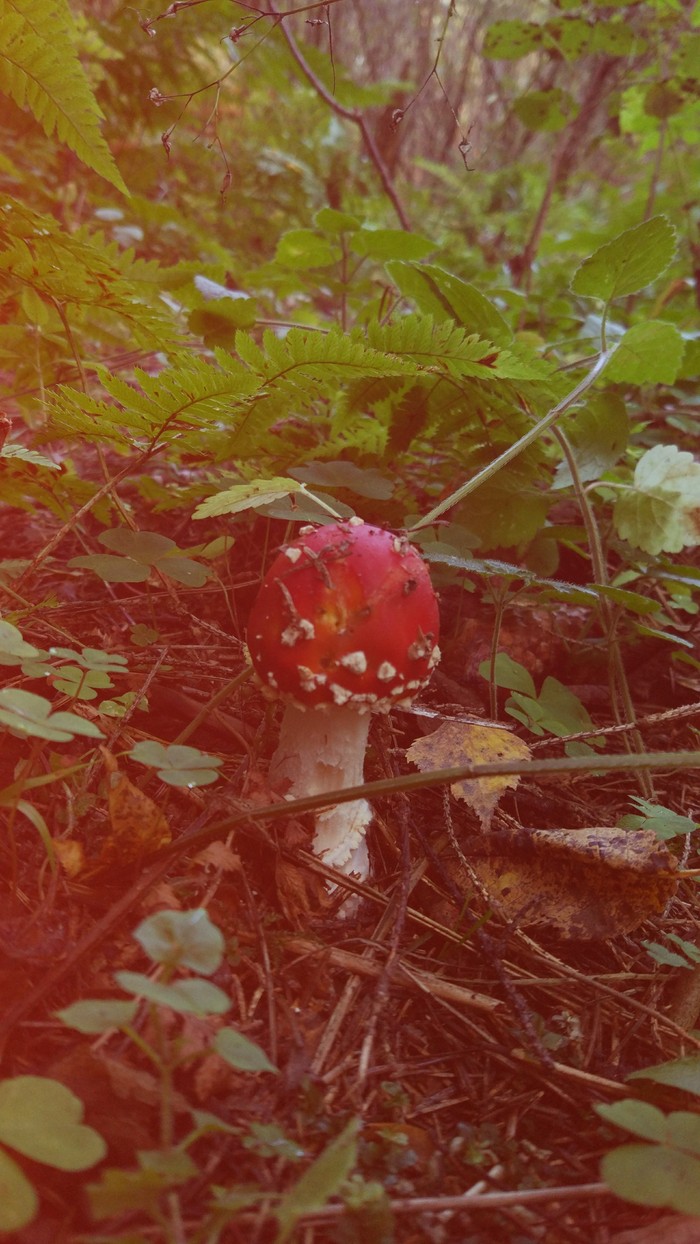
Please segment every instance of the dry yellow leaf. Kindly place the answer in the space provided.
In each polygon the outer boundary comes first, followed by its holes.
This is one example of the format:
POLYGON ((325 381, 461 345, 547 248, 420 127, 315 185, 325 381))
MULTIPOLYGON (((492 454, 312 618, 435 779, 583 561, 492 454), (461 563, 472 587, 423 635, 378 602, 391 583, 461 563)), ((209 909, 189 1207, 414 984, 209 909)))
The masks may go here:
POLYGON ((470 861, 476 873, 505 916, 520 926, 547 925, 556 929, 564 938, 588 940, 609 938, 631 932, 652 915, 662 912, 676 889, 676 859, 650 830, 627 831, 607 826, 584 830, 524 831, 501 849, 470 861))
POLYGON ((109 788, 108 803, 111 832, 103 842, 98 858, 92 862, 91 872, 100 871, 115 864, 130 864, 157 850, 171 841, 171 834, 168 822, 159 806, 130 781, 119 769, 116 760, 105 748, 101 748, 107 772, 109 788))
MULTIPOLYGON (((422 772, 468 764, 483 764, 506 760, 510 761, 529 760, 530 752, 528 745, 517 736, 492 727, 455 722, 445 722, 434 732, 415 741, 405 754, 422 772)), ((516 787, 520 779, 516 774, 474 779, 462 779, 452 785, 451 789, 454 796, 466 802, 478 816, 484 828, 488 828, 499 800, 507 789, 516 787)))

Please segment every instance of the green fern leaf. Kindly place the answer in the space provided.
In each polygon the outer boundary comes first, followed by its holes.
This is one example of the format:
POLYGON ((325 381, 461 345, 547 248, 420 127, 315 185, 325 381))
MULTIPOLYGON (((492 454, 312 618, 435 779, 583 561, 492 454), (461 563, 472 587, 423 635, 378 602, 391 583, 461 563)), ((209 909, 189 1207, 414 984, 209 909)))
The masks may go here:
POLYGON ((29 109, 49 137, 55 134, 88 166, 125 194, 129 193, 99 128, 103 115, 78 57, 73 38, 73 18, 66 0, 0 0, 0 92, 12 98, 21 109, 29 109))

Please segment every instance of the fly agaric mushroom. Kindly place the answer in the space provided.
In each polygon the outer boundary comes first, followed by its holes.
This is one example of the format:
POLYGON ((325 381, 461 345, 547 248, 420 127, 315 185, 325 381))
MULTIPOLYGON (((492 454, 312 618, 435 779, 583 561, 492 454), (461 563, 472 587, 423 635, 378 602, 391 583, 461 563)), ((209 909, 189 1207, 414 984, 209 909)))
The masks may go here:
MULTIPOLYGON (((282 548, 263 581, 249 617, 248 642, 253 665, 267 695, 284 699, 286 706, 278 745, 270 765, 270 783, 293 799, 362 784, 370 714, 408 705, 430 677, 440 655, 437 643, 440 617, 427 566, 407 539, 354 518, 325 526, 301 528, 300 538, 282 548)), ((370 868, 365 836, 372 810, 365 799, 335 805, 316 816, 313 850, 324 862, 345 874, 365 880, 370 868)))

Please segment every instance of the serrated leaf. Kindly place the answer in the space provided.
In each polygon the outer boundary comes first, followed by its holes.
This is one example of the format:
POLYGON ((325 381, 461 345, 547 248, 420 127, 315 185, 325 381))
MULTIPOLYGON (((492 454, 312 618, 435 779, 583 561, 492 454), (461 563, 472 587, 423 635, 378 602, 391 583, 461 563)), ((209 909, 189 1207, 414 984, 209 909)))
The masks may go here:
POLYGON ((248 483, 235 485, 213 495, 198 505, 193 514, 193 518, 198 519, 213 517, 241 512, 254 506, 265 504, 296 493, 303 490, 303 485, 289 477, 273 477, 269 479, 252 481, 248 483))
POLYGON ((605 370, 605 377, 608 381, 642 385, 646 383, 671 384, 676 381, 685 350, 685 343, 677 328, 672 324, 662 321, 648 321, 633 326, 623 337, 605 370))
POLYGON ((63 1171, 77 1171, 86 1169, 102 1159, 106 1152, 105 1142, 95 1130, 83 1124, 83 1103, 64 1085, 52 1079, 29 1075, 22 1075, 0 1082, 0 1140, 26 1157, 46 1164, 63 1171))
POLYGON ((186 911, 162 911, 144 920, 134 932, 134 936, 152 960, 169 968, 186 967, 205 976, 211 975, 221 965, 224 949, 224 938, 219 928, 212 923, 205 909, 199 908, 186 911))
POLYGON ((585 296, 595 297, 606 301, 638 292, 664 272, 674 256, 676 245, 676 232, 665 216, 657 216, 624 232, 612 241, 603 245, 581 264, 575 273, 571 283, 572 292, 585 296))
POLYGON ((645 453, 636 466, 633 485, 620 496, 615 506, 614 521, 618 534, 635 546, 655 555, 663 551, 675 552, 698 543, 700 500, 700 463, 695 462, 693 455, 672 445, 657 445, 645 453))
POLYGON ((322 208, 314 215, 314 224, 319 228, 331 233, 352 232, 360 228, 360 221, 354 216, 348 213, 329 208, 322 208))
POLYGON ((270 1061, 264 1051, 255 1043, 236 1030, 229 1028, 220 1029, 214 1041, 214 1048, 225 1061, 238 1070, 254 1072, 268 1072, 277 1073, 278 1069, 270 1061))
POLYGON ((136 1015, 139 1003, 132 1001, 90 999, 76 1002, 54 1013, 68 1027, 87 1035, 97 1035, 132 1023, 136 1015))
POLYGON ((418 260, 437 249, 438 244, 430 239, 409 231, 397 229, 378 229, 374 230, 362 228, 351 235, 350 246, 355 253, 379 260, 418 260))
POLYGON ((513 336, 509 326, 491 301, 474 286, 435 265, 412 263, 394 260, 385 264, 387 271, 401 293, 412 300, 420 310, 434 318, 436 322, 451 319, 469 330, 489 339, 509 340, 513 336))
MULTIPOLYGON (((614 393, 597 394, 565 421, 563 427, 572 448, 579 477, 583 483, 597 478, 618 461, 627 444, 629 433, 629 422, 624 401, 614 393)), ((567 461, 562 461, 557 468, 553 485, 555 489, 567 486, 573 481, 567 461)))

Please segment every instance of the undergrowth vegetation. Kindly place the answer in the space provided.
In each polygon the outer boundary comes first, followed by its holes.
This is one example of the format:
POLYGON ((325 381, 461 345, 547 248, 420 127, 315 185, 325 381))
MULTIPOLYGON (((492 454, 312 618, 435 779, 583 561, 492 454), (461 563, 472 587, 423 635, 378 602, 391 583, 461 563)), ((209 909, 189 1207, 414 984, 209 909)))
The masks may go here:
POLYGON ((0 809, 3 1065, 0 1082, 0 1234, 25 1241, 233 1244, 238 1241, 518 1242, 687 1240, 700 1213, 700 960, 697 897, 700 462, 696 461, 699 275, 700 5, 680 0, 508 2, 334 0, 291 7, 185 0, 145 15, 118 0, 0 0, 0 382, 0 809), (266 781, 280 715, 252 675, 245 622, 266 566, 299 526, 355 517, 406 535, 425 558, 440 599, 442 660, 418 701, 373 720, 363 793, 373 806, 370 881, 335 876, 311 850, 313 815, 328 793, 285 803, 266 781))

